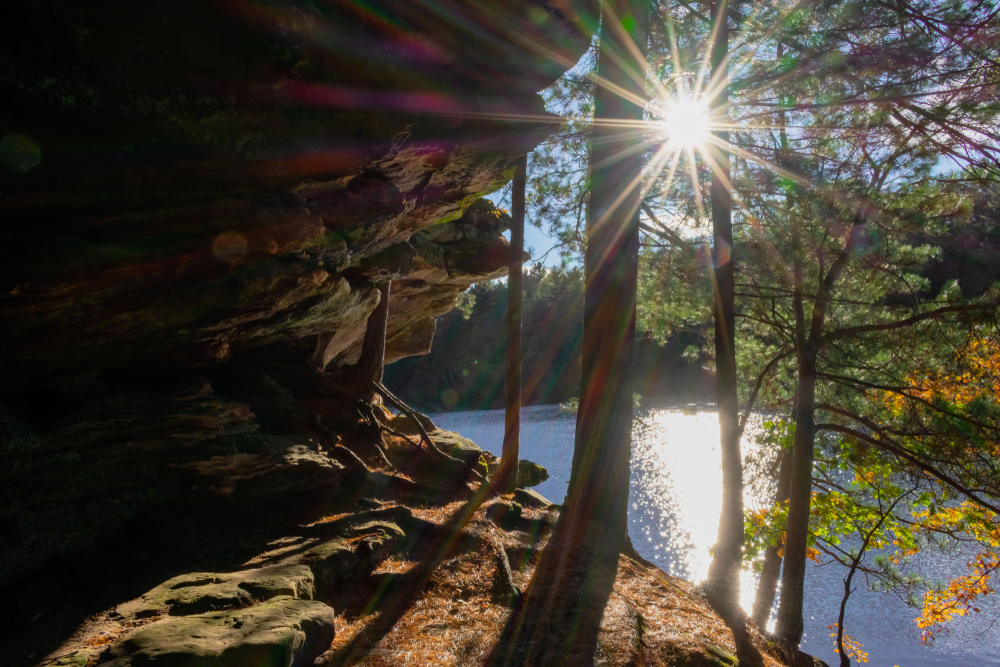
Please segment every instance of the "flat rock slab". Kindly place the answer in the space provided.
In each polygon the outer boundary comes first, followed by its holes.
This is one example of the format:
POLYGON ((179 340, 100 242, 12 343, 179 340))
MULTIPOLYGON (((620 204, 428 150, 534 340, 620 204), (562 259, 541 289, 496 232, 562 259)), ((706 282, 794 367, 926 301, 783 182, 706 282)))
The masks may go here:
POLYGON ((333 609, 321 602, 282 596, 256 606, 221 612, 171 618, 144 626, 108 651, 101 663, 118 667, 149 665, 161 667, 297 667, 310 664, 331 645, 335 635, 333 609))
POLYGON ((514 491, 513 500, 522 506, 532 508, 541 509, 553 507, 553 503, 534 490, 519 488, 514 491))
POLYGON ((203 613, 244 606, 281 596, 310 599, 314 597, 314 574, 307 565, 293 564, 284 566, 262 568, 233 573, 190 573, 173 578, 135 600, 118 607, 118 612, 125 618, 144 618, 165 614, 180 616, 203 613))

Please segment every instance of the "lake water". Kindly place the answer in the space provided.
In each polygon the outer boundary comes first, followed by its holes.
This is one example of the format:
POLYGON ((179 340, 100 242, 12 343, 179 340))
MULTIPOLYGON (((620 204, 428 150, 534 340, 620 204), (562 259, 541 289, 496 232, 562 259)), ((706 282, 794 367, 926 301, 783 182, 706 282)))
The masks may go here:
MULTIPOLYGON (((675 576, 699 582, 706 575, 710 559, 708 549, 715 541, 721 502, 721 479, 718 418, 714 411, 684 410, 668 407, 644 407, 638 410, 633 442, 629 528, 635 546, 642 555, 675 576)), ((920 644, 920 631, 913 622, 918 612, 896 597, 867 590, 860 574, 855 576, 856 589, 848 603, 844 629, 863 644, 871 667, 1000 667, 1000 635, 991 625, 1000 614, 1000 604, 991 596, 978 605, 983 612, 954 621, 931 648, 920 644)), ((551 478, 534 489, 556 503, 564 500, 571 467, 576 415, 562 413, 558 406, 535 406, 522 409, 520 455, 547 468, 551 478)), ((804 650, 834 665, 838 664, 827 625, 836 622, 843 589, 844 569, 835 564, 809 567, 806 585, 804 650)), ((503 437, 503 410, 473 412, 455 412, 430 415, 439 427, 458 432, 499 456, 503 437)), ((941 581, 966 572, 964 560, 931 553, 922 554, 917 565, 921 574, 941 581)), ((743 573, 742 596, 745 608, 751 607, 756 578, 750 573, 743 573)), ((744 448, 752 444, 753 421, 744 440, 744 448)), ((762 506, 761 499, 747 497, 748 506, 762 506)))

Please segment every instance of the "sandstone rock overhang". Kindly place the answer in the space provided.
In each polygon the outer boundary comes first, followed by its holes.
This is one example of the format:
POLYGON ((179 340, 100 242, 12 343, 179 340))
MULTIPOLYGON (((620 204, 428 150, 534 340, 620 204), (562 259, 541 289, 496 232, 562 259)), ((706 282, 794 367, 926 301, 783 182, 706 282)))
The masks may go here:
POLYGON ((471 202, 507 181, 515 159, 550 133, 558 119, 545 112, 536 93, 573 64, 589 44, 593 9, 588 3, 529 0, 434 2, 383 0, 368 3, 267 1, 84 4, 53 0, 8 6, 0 25, 0 308, 2 393, 24 392, 142 364, 147 373, 190 365, 217 363, 248 347, 339 332, 338 346, 347 350, 363 332, 358 323, 373 306, 373 283, 391 279, 405 282, 394 294, 389 338, 399 337, 397 356, 424 349, 432 316, 446 309, 457 290, 502 271, 495 262, 481 267, 450 257, 489 256, 500 235, 450 248, 410 240, 417 231, 458 218, 471 202))
POLYGON ((354 363, 381 282, 393 280, 385 355, 389 360, 428 350, 435 321, 471 283, 505 274, 504 213, 479 200, 509 180, 516 159, 548 136, 560 120, 545 111, 537 92, 574 64, 590 44, 598 2, 591 0, 395 0, 306 2, 301 0, 185 0, 169 3, 39 1, 4 6, 0 28, 0 418, 0 585, 10 583, 55 555, 70 553, 152 512, 199 514, 202 502, 216 502, 230 515, 252 506, 300 516, 277 496, 319 498, 351 484, 351 474, 309 438, 308 384, 295 369, 304 360, 329 370, 354 363))

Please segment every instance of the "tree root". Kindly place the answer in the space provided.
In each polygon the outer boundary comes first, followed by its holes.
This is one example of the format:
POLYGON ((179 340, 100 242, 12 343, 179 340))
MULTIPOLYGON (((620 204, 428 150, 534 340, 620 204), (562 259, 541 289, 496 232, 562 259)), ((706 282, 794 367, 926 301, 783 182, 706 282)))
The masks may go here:
POLYGON ((400 399, 393 394, 379 382, 369 380, 370 384, 374 390, 392 405, 408 416, 416 424, 421 436, 421 438, 429 450, 440 458, 452 461, 457 461, 468 467, 470 472, 481 481, 485 481, 483 476, 480 473, 464 462, 449 455, 440 450, 432 440, 418 417, 418 413, 408 406, 400 399))
POLYGON ((422 449, 421 445, 411 439, 406 435, 387 426, 379 424, 383 432, 393 436, 401 438, 414 447, 418 449, 422 449))
POLYGON ((496 571, 493 578, 491 596, 494 601, 509 605, 515 603, 522 594, 518 586, 514 583, 511 569, 505 549, 495 540, 490 540, 489 544, 494 552, 496 567, 496 571))

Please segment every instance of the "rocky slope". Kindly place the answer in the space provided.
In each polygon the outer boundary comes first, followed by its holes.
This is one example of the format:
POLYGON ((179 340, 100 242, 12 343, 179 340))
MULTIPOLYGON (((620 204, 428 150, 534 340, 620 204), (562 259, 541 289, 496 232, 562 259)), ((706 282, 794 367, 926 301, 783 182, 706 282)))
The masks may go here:
MULTIPOLYGON (((131 599, 127 596, 87 617, 45 655, 36 655, 31 664, 124 667, 152 664, 203 666, 398 665, 488 665, 505 623, 532 583, 561 509, 533 492, 520 489, 511 497, 487 499, 474 493, 475 485, 459 483, 442 493, 441 477, 419 461, 428 454, 395 435, 382 441, 388 464, 395 471, 425 469, 410 480, 385 470, 368 470, 359 483, 361 498, 347 505, 351 508, 261 542, 250 558, 216 562, 217 569, 185 571, 160 582, 131 599)), ((736 664, 729 631, 688 583, 668 576, 656 568, 621 555, 595 644, 595 664, 723 667, 736 664)), ((431 430, 435 443, 466 461, 486 454, 458 435, 431 430)), ((768 667, 787 664, 761 637, 757 639, 768 667)), ((796 666, 822 667, 807 656, 799 656, 796 666)), ((363 450, 363 442, 350 440, 351 449, 363 450)))
POLYGON ((425 352, 434 333, 434 321, 468 285, 506 272, 505 216, 479 199, 509 180, 515 160, 545 137, 556 123, 535 94, 574 63, 591 41, 594 3, 551 0, 425 2, 415 1, 184 0, 168 3, 44 1, 4 4, 0 26, 0 304, 0 590, 8 600, 0 625, 10 664, 43 654, 91 613, 136 595, 167 576, 252 554, 285 528, 315 519, 332 506, 360 502, 370 485, 365 464, 335 443, 381 428, 372 414, 360 414, 349 373, 382 284, 391 281, 386 359, 425 352))

